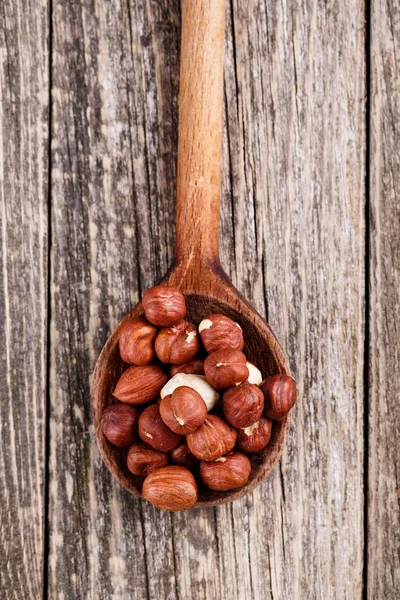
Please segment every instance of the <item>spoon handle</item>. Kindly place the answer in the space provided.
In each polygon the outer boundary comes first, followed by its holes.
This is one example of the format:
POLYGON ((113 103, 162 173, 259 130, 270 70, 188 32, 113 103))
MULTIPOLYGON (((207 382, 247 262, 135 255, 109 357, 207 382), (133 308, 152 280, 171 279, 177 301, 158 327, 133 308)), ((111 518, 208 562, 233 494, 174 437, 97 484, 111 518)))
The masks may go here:
POLYGON ((179 112, 178 161, 175 265, 194 263, 199 266, 219 263, 218 237, 219 232, 222 137, 223 72, 224 56, 225 0, 182 0, 182 25, 179 112))

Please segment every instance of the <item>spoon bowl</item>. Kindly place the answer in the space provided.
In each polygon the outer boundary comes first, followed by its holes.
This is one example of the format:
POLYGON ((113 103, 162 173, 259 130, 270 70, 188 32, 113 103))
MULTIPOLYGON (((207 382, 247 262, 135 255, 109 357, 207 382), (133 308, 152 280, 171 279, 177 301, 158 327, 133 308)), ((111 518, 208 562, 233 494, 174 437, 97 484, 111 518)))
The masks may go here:
MULTIPOLYGON (((266 322, 237 291, 221 267, 218 248, 220 205, 220 176, 221 168, 225 0, 182 0, 182 27, 179 114, 176 238, 175 258, 171 269, 160 283, 178 288, 185 294, 187 308, 187 319, 196 324, 212 313, 223 313, 238 322, 243 329, 247 359, 259 368, 264 378, 280 373, 289 374, 286 359, 274 335, 266 322)), ((118 344, 122 325, 126 320, 143 314, 142 304, 138 303, 111 334, 97 362, 92 382, 92 405, 94 424, 97 440, 104 462, 121 484, 134 494, 141 495, 142 479, 130 473, 126 465, 127 450, 117 448, 108 442, 101 430, 101 417, 105 408, 114 402, 112 394, 119 377, 127 366, 120 357, 118 344)), ((273 422, 271 440, 264 450, 251 458, 252 470, 247 485, 237 490, 221 493, 200 486, 197 507, 216 505, 242 496, 255 487, 270 471, 281 455, 289 426, 289 415, 282 422, 273 422)))

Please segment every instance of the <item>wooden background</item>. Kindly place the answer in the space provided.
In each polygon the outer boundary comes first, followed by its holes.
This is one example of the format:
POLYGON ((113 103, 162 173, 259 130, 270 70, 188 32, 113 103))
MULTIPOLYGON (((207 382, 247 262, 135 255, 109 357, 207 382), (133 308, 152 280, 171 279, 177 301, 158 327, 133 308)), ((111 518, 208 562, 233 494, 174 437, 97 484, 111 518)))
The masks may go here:
POLYGON ((91 424, 89 392, 93 365, 110 331, 137 300, 166 271, 173 253, 179 71, 180 8, 178 0, 2 0, 0 8, 0 223, 1 248, 0 323, 0 586, 2 598, 198 600, 396 599, 400 598, 400 330, 398 326, 400 277, 400 8, 398 0, 232 0, 227 6, 221 243, 221 259, 236 286, 268 319, 286 351, 299 387, 299 399, 284 456, 267 481, 245 498, 217 508, 180 514, 164 514, 131 496, 111 479, 98 454, 91 424))

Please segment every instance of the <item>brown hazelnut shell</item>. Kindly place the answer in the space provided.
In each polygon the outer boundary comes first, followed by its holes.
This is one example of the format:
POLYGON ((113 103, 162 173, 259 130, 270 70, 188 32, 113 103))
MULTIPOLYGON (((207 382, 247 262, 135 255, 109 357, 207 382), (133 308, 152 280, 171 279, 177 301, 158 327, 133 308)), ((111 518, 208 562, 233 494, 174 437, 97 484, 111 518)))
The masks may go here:
POLYGON ((171 378, 178 373, 204 375, 204 361, 198 358, 190 361, 186 363, 179 365, 175 365, 171 366, 170 373, 171 378))
POLYGON ((192 454, 189 449, 186 442, 185 442, 170 452, 171 462, 177 465, 184 466, 189 469, 193 469, 195 467, 199 464, 199 459, 192 454))

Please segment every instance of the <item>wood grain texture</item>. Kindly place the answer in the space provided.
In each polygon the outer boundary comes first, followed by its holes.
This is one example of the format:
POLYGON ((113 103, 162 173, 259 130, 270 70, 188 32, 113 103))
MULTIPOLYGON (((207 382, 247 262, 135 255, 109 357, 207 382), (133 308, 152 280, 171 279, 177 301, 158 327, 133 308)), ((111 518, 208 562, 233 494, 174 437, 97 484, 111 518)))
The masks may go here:
POLYGON ((47 248, 49 63, 48 42, 48 2, 43 0, 29 6, 25 2, 4 0, 0 8, 0 267, 1 273, 0 298, 0 509, 0 595, 6 599, 42 598, 43 589, 46 399, 47 319, 47 248))
POLYGON ((89 399, 90 374, 103 343, 120 318, 136 303, 142 290, 159 280, 172 257, 174 228, 179 37, 179 1, 98 1, 53 2, 53 192, 51 408, 49 598, 142 598, 360 598, 363 562, 363 436, 364 162, 364 4, 358 0, 325 4, 310 0, 256 3, 234 0, 228 7, 227 22, 221 243, 222 261, 239 290, 269 319, 286 349, 301 390, 287 449, 279 467, 259 489, 230 505, 177 515, 166 515, 130 496, 113 481, 102 464, 90 428, 89 399))
POLYGON ((400 8, 398 2, 387 0, 372 3, 370 60, 371 65, 370 128, 370 302, 369 313, 370 329, 369 352, 369 432, 368 455, 368 598, 398 599, 400 595, 400 407, 400 353, 398 317, 400 306, 399 292, 400 288, 400 161, 399 157, 400 139, 400 8))

